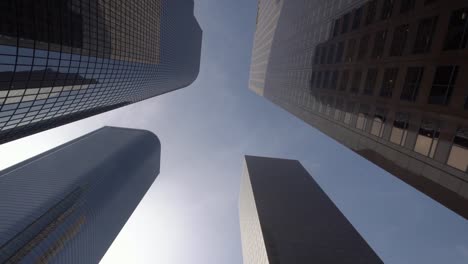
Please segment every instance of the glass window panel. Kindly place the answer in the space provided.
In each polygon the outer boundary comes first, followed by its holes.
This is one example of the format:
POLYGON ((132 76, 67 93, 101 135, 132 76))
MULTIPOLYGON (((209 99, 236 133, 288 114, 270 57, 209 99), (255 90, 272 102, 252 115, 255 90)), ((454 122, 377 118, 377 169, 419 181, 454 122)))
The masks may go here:
POLYGON ((414 151, 426 156, 433 158, 437 146, 439 135, 439 131, 440 133, 439 127, 436 123, 431 121, 423 120, 420 127, 414 149, 414 151))
POLYGON ((427 18, 421 20, 419 24, 415 42, 414 46, 413 53, 425 53, 429 52, 431 48, 432 40, 437 22, 438 18, 437 16, 433 17, 427 18))
POLYGON ((398 74, 398 68, 390 68, 385 70, 384 76, 380 93, 380 96, 383 97, 391 98, 393 94, 393 90, 395 86, 396 81, 398 74))
POLYGON ((397 113, 395 117, 391 134, 390 139, 390 141, 396 144, 403 146, 405 143, 409 125, 409 114, 407 113, 397 113))
POLYGON ((434 78, 433 84, 430 92, 429 99, 429 104, 448 105, 452 94, 457 77, 458 73, 458 66, 439 66, 436 71, 434 78))
POLYGON ((468 167, 468 128, 458 128, 457 132, 454 138, 453 143, 447 162, 448 165, 463 171, 467 171, 468 167))
POLYGON ((423 74, 425 68, 421 67, 409 67, 406 74, 405 81, 402 92, 400 98, 402 100, 414 102, 416 100, 418 93, 423 74))
POLYGON ((393 40, 391 46, 390 52, 390 56, 401 56, 403 53, 405 48, 408 35, 409 31, 409 24, 403 24, 405 25, 398 26, 395 30, 393 36, 393 40))
POLYGON ((466 47, 468 39, 468 7, 466 8, 460 9, 452 12, 448 28, 447 37, 446 37, 444 49, 449 50, 463 49, 466 47))

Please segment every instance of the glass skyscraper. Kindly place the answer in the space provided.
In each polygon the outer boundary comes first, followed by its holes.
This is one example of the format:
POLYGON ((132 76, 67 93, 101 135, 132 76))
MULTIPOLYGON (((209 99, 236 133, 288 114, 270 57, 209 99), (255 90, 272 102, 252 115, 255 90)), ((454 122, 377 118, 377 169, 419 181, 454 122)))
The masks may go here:
POLYGON ((372 249, 297 160, 280 159, 250 156, 246 156, 240 191, 239 207, 241 238, 244 264, 268 264, 283 263, 287 264, 334 263, 383 263, 372 249))
POLYGON ((468 5, 466 1, 408 0, 331 0, 327 1, 313 0, 259 0, 258 18, 251 64, 250 89, 288 111, 332 138, 416 188, 468 220, 468 79, 463 77, 468 75, 468 5))
POLYGON ((193 13, 194 5, 193 0, 143 0, 135 2, 120 0, 99 1, 95 0, 5 0, 0 3, 0 144, 6 142, 155 96, 187 86, 195 80, 199 71, 202 31, 193 13))
POLYGON ((147 131, 122 128, 105 127, 0 172, 0 263, 78 263, 98 263, 145 194, 159 173, 160 163, 160 142, 155 135, 147 131))

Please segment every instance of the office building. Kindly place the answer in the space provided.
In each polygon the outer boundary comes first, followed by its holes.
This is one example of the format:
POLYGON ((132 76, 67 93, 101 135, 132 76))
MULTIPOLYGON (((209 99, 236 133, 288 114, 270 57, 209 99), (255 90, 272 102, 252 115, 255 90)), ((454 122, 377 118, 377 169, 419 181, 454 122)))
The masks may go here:
POLYGON ((160 142, 155 135, 147 131, 122 128, 105 127, 32 158, 0 172, 0 263, 10 264, 17 263, 78 263, 98 263, 106 252, 159 173, 160 164, 160 142))
POLYGON ((241 238, 244 264, 271 264, 280 263, 284 264, 337 263, 383 263, 372 249, 297 160, 280 159, 250 156, 246 156, 241 183, 239 209, 241 232, 241 238))
POLYGON ((295 1, 260 0, 258 20, 252 59, 250 89, 271 101, 365 158, 381 167, 468 220, 468 79, 462 77, 468 75, 468 5, 466 1, 408 0, 295 1))
POLYGON ((202 35, 202 31, 193 13, 194 5, 193 0, 143 0, 136 3, 122 0, 6 0, 0 2, 0 144, 149 98, 190 85, 196 78, 199 71, 202 35))

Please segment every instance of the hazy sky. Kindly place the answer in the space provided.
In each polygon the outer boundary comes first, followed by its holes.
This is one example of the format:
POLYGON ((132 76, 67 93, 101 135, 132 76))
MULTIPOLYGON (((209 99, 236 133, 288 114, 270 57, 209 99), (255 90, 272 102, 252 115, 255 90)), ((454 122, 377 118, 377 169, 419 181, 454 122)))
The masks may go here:
POLYGON ((247 85, 257 6, 257 0, 197 0, 196 15, 204 31, 201 70, 197 81, 190 87, 139 103, 0 146, 0 168, 4 168, 105 125, 132 127, 151 130, 158 135, 162 143, 161 173, 119 235, 101 263, 108 264, 122 263, 199 264, 242 264, 237 204, 243 154, 299 159, 385 263, 433 263, 468 264, 468 222, 407 185, 266 100, 249 91, 247 85))

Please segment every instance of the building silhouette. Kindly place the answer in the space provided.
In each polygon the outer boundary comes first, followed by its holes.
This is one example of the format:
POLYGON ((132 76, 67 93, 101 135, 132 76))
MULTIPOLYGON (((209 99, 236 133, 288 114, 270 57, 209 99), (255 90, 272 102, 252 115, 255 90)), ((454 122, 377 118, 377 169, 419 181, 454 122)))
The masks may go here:
POLYGON ((193 0, 175 0, 171 1, 151 0, 141 0, 136 4, 128 1, 118 0, 100 1, 94 0, 6 0, 0 2, 0 143, 6 142, 152 97, 190 85, 196 78, 199 71, 202 31, 193 13, 194 5, 193 0))
POLYGON ((262 157, 246 156, 244 169, 242 177, 239 204, 240 225, 244 264, 267 264, 282 263, 286 264, 333 263, 383 263, 372 249, 298 161, 262 157))
POLYGON ((148 131, 109 127, 105 127, 32 158, 0 172, 0 263, 98 263, 145 194, 159 173, 160 153, 160 143, 157 137, 148 131))
POLYGON ((462 77, 468 75, 468 5, 466 1, 408 0, 337 1, 304 1, 260 0, 256 34, 252 58, 250 85, 251 89, 314 127, 462 216, 468 219, 468 79, 462 77))

